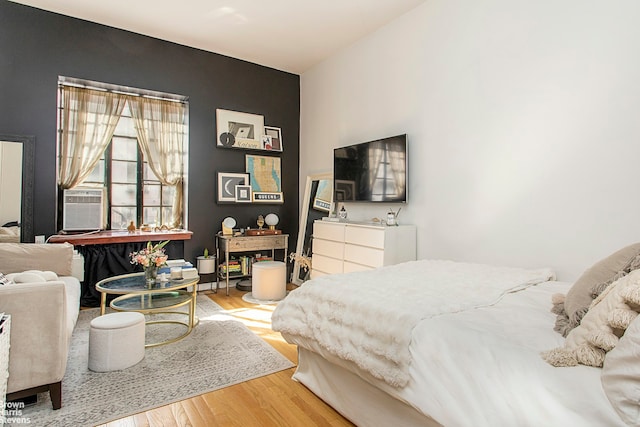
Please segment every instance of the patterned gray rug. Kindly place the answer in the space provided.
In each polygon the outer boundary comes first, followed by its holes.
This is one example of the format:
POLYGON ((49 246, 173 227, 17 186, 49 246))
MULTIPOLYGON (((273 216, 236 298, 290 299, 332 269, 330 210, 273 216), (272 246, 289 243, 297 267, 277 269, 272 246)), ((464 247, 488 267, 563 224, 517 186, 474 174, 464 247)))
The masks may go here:
MULTIPOLYGON (((198 296, 196 313, 200 320, 199 325, 185 338, 175 343, 146 349, 144 360, 130 368, 120 371, 97 373, 87 370, 89 322, 99 314, 98 309, 85 310, 81 311, 73 336, 66 374, 62 383, 62 409, 53 411, 48 394, 39 394, 37 404, 23 408, 21 417, 29 420, 31 426, 86 426, 100 424, 136 413, 290 368, 293 364, 241 323, 224 314, 222 308, 205 296, 198 296)), ((185 327, 166 325, 147 327, 147 342, 180 335, 185 327)))

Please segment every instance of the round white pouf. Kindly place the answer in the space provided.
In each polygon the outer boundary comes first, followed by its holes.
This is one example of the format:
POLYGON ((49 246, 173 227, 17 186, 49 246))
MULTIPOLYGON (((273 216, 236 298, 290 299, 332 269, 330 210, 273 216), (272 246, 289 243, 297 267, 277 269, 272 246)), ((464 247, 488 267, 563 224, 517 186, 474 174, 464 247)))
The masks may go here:
POLYGON ((284 262, 276 261, 263 261, 252 264, 252 294, 255 299, 262 300, 282 300, 286 295, 286 266, 284 262))
POLYGON ((90 370, 97 372, 104 372, 120 370, 133 366, 144 358, 145 350, 145 318, 143 314, 136 312, 116 312, 97 317, 90 322, 89 350, 89 357, 88 366, 90 370))

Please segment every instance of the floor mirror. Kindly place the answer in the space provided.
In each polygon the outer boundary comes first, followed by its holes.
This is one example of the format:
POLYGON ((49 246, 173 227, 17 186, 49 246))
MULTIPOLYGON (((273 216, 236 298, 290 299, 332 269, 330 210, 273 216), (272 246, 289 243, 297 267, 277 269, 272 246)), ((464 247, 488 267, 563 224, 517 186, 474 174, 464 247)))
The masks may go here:
POLYGON ((34 146, 35 138, 32 136, 0 134, 0 242, 34 242, 33 221, 34 173, 34 146))
POLYGON ((309 175, 306 180, 305 191, 301 207, 297 245, 291 282, 297 285, 301 285, 310 276, 310 269, 303 266, 301 261, 303 256, 309 260, 311 259, 313 238, 313 221, 329 216, 333 208, 333 176, 331 172, 317 174, 309 175))

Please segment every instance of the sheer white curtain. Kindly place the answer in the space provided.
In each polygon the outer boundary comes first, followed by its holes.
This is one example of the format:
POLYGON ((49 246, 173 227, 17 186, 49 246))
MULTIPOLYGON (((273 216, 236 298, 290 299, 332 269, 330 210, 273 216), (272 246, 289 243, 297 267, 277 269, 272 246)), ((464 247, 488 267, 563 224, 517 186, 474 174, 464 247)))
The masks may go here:
POLYGON ((176 228, 182 224, 183 188, 183 164, 186 110, 185 103, 131 96, 129 97, 130 107, 133 116, 139 144, 152 170, 162 183, 175 188, 171 219, 171 225, 176 228))
POLYGON ((58 183, 61 189, 73 188, 80 183, 91 173, 111 139, 125 104, 126 100, 125 96, 115 93, 68 86, 63 86, 61 90, 63 99, 61 115, 61 127, 62 131, 59 141, 59 164, 58 183))

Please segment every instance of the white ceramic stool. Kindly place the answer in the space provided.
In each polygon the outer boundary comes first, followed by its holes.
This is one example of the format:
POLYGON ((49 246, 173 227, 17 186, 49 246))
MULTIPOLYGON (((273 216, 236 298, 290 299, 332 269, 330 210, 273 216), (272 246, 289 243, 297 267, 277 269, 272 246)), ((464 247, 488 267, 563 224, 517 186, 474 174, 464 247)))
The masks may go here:
POLYGON ((104 372, 120 370, 133 366, 144 358, 145 350, 145 318, 143 314, 136 312, 116 312, 97 317, 90 322, 89 350, 89 357, 88 366, 90 370, 97 372, 104 372))
POLYGON ((262 300, 282 300, 286 295, 286 263, 278 261, 263 261, 252 264, 252 295, 255 299, 262 300))

